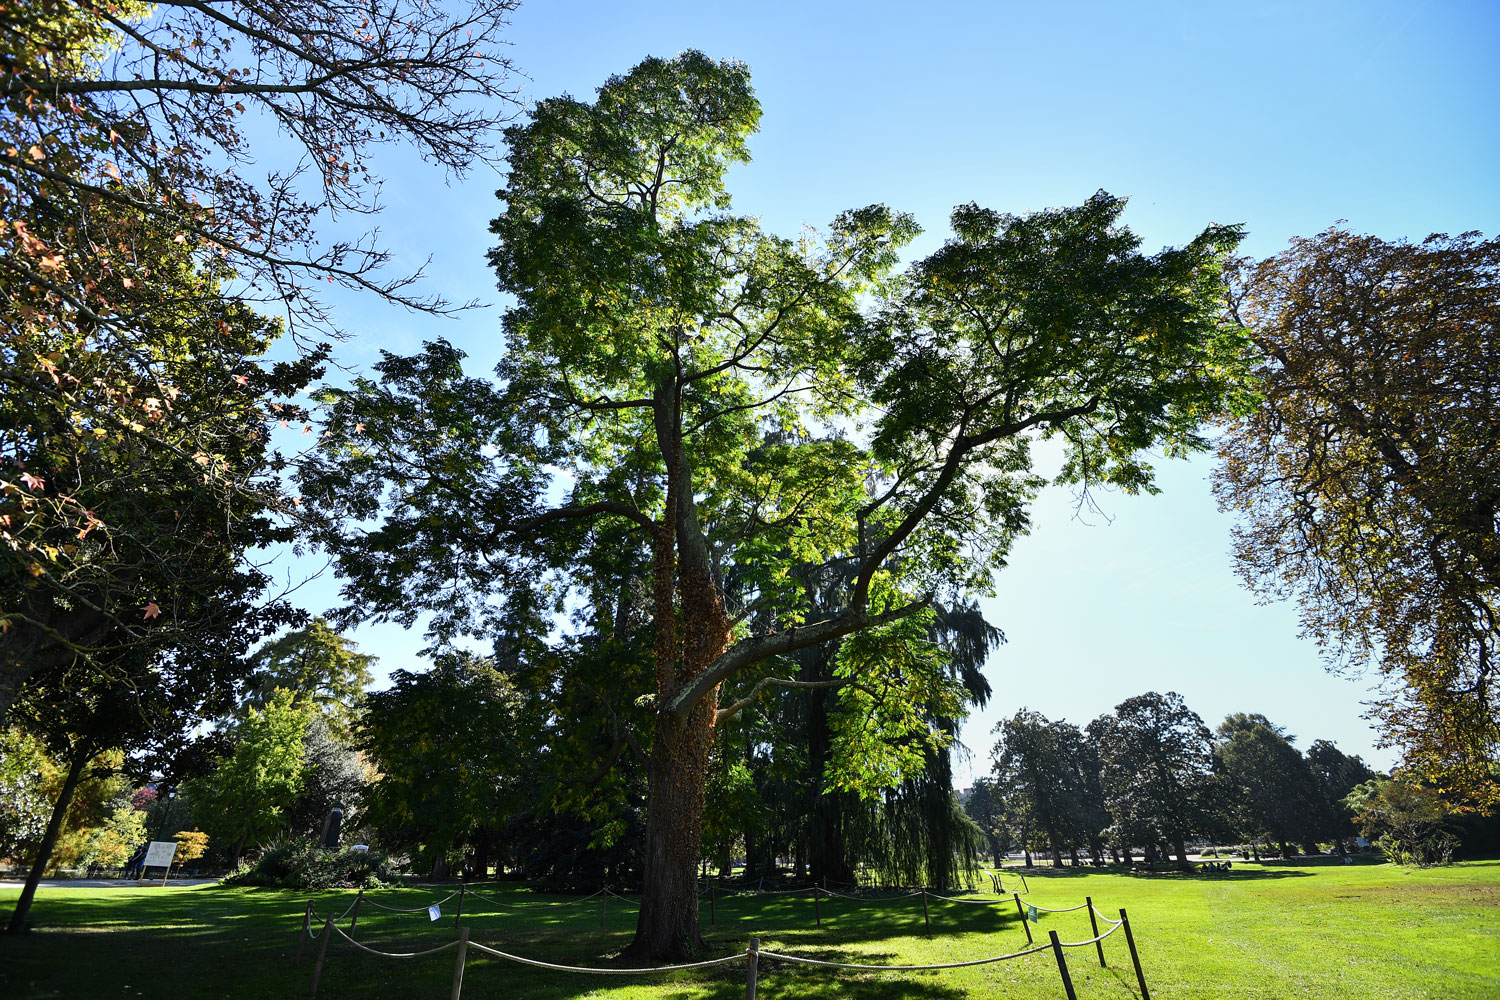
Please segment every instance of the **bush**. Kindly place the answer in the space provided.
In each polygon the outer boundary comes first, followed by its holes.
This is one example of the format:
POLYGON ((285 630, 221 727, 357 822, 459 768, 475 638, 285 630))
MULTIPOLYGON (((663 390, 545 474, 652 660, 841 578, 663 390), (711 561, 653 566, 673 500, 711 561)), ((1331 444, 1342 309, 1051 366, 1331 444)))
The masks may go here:
POLYGON ((223 885, 252 885, 300 889, 373 888, 382 886, 392 878, 392 863, 387 853, 373 849, 366 852, 320 849, 309 839, 284 840, 263 850, 255 863, 247 868, 243 866, 223 879, 223 885))

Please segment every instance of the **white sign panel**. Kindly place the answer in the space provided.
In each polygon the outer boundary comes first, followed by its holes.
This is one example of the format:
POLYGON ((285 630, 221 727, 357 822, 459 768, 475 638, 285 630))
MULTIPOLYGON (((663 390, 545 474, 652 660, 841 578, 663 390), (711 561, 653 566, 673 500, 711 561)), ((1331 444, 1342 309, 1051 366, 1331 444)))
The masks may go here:
POLYGON ((170 866, 178 844, 174 842, 150 842, 143 864, 143 867, 170 866))
POLYGON ((433 904, 428 907, 429 916, 431 921, 436 921, 441 918, 441 912, 438 904, 433 904))

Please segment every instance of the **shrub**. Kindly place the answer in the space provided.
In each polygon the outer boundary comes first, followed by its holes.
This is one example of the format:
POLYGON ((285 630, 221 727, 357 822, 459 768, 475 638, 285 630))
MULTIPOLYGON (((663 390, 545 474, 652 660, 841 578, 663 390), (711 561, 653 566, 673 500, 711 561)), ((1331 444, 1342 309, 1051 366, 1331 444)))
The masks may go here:
POLYGON ((366 852, 320 849, 309 839, 283 840, 264 849, 254 864, 231 873, 222 883, 232 885, 253 885, 302 889, 372 888, 384 885, 392 876, 390 859, 384 852, 372 849, 366 852))

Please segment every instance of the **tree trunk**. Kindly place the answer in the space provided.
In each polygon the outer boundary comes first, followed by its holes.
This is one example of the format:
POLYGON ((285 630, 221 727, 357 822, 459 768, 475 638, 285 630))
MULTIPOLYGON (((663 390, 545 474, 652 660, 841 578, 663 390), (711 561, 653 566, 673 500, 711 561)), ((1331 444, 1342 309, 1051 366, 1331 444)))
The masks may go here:
POLYGON ((626 953, 635 960, 668 961, 692 957, 703 945, 699 926, 696 869, 699 851, 708 751, 712 740, 714 707, 706 702, 695 707, 686 725, 678 725, 669 713, 658 712, 650 762, 642 897, 635 937, 626 953))
POLYGON ((77 749, 71 762, 64 783, 54 807, 25 884, 15 906, 9 925, 9 932, 18 933, 25 929, 27 917, 39 882, 55 847, 65 815, 79 785, 83 769, 94 754, 77 749))
POLYGON ((237 869, 244 851, 245 842, 245 838, 241 837, 235 843, 231 852, 231 859, 230 866, 231 870, 237 869))
POLYGON ((633 960, 675 960, 696 954, 701 948, 696 874, 708 763, 716 722, 718 687, 713 687, 679 717, 671 711, 671 697, 698 677, 723 653, 730 641, 730 626, 722 591, 694 506, 692 469, 683 452, 680 419, 680 387, 669 380, 653 393, 655 430, 667 468, 666 517, 658 524, 653 543, 652 591, 657 709, 649 768, 642 897, 635 937, 626 952, 633 960))
POLYGON ((1178 858, 1178 865, 1181 870, 1188 871, 1191 867, 1187 857, 1184 837, 1178 837, 1175 841, 1173 845, 1178 858))
POLYGON ((447 879, 448 875, 446 864, 446 858, 448 847, 446 845, 435 853, 430 874, 430 879, 434 881, 442 881, 447 879))
MULTIPOLYGON (((810 866, 811 876, 837 883, 853 883, 853 867, 849 864, 844 834, 842 799, 838 792, 824 787, 823 781, 832 739, 828 716, 828 702, 831 696, 827 690, 814 689, 806 693, 811 697, 807 737, 808 745, 808 772, 819 791, 812 804, 810 866)), ((809 676, 809 680, 823 680, 828 678, 828 658, 819 655, 809 676)))

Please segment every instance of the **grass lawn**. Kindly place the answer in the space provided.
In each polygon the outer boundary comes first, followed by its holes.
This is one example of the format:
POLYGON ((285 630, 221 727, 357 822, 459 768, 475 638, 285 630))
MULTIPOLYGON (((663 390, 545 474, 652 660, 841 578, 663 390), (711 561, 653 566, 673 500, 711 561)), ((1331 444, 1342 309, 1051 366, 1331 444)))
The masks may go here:
MULTIPOLYGON (((1365 998, 1500 998, 1500 862, 1477 862, 1421 872, 1385 865, 1238 864, 1224 875, 1139 875, 1082 870, 1030 876, 1030 900, 1042 906, 1071 907, 1089 894, 1105 914, 1127 907, 1152 995, 1165 1000, 1235 997, 1358 1000, 1365 998)), ((209 885, 192 888, 42 889, 32 911, 33 932, 0 939, 0 998, 100 998, 294 997, 307 995, 312 963, 291 964, 307 894, 285 890, 229 889, 209 885)), ((813 927, 813 902, 800 896, 719 897, 717 926, 710 926, 706 899, 701 914, 715 956, 742 951, 749 936, 759 936, 763 950, 857 963, 917 964, 959 961, 1022 949, 1027 939, 1014 907, 931 902, 932 936, 924 935, 921 898, 889 902, 822 899, 823 928, 813 927)), ((606 966, 631 935, 634 907, 612 898, 601 930, 599 901, 536 895, 511 882, 479 886, 480 893, 504 904, 573 903, 565 906, 505 909, 469 896, 463 914, 472 939, 517 954, 569 965, 606 966)), ((1062 998, 1063 990, 1050 952, 998 964, 935 972, 885 974, 817 969, 762 960, 759 996, 768 1000, 799 998, 1062 998)), ((745 962, 699 972, 628 978, 557 973, 471 953, 462 990, 466 998, 726 999, 744 997, 745 962)), ((448 998, 452 982, 454 951, 404 961, 367 956, 335 936, 318 993, 323 998, 448 998)), ((453 939, 452 903, 444 905, 444 919, 385 912, 365 904, 355 937, 380 950, 413 951, 453 939)), ((1107 968, 1100 969, 1093 946, 1066 951, 1079 1000, 1138 996, 1123 933, 1104 941, 1107 968)), ((1054 928, 1065 942, 1091 937, 1087 913, 1043 914, 1034 932, 1040 944, 1054 928)), ((449 887, 378 890, 368 896, 389 906, 414 907, 446 894, 449 887)), ((344 912, 355 894, 329 892, 312 897, 321 914, 344 912)), ((14 900, 18 890, 2 889, 0 905, 14 900)))

